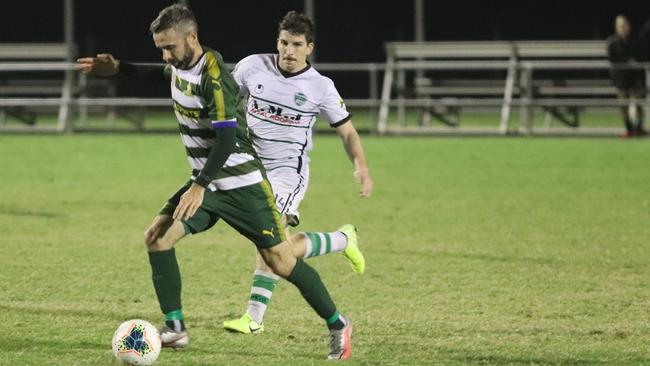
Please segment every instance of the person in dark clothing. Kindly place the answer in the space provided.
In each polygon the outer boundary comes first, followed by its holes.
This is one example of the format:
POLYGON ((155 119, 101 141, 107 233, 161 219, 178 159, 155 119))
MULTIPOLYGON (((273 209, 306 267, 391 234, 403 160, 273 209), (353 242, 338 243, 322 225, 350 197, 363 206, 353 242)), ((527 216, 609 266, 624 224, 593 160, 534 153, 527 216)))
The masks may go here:
POLYGON ((648 18, 641 27, 639 31, 639 38, 642 43, 643 47, 645 47, 646 55, 645 53, 646 59, 646 60, 650 60, 650 18, 648 18))
POLYGON ((611 78, 614 86, 616 87, 618 98, 629 102, 629 105, 621 106, 626 131, 625 136, 638 136, 647 134, 643 127, 643 109, 636 102, 637 99, 644 98, 646 94, 645 81, 645 71, 640 68, 633 68, 640 62, 647 60, 645 48, 638 38, 631 36, 631 26, 629 21, 624 15, 617 15, 615 22, 615 29, 616 33, 607 39, 607 45, 608 59, 612 63, 611 72, 611 78))

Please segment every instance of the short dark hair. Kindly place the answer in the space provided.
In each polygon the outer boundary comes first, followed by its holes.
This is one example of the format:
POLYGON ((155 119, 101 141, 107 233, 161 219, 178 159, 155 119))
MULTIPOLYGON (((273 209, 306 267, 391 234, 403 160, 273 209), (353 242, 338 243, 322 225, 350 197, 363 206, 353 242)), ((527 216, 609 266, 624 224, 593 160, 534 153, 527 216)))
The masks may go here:
POLYGON ((278 33, 283 30, 285 30, 294 35, 304 35, 307 43, 312 43, 314 40, 315 27, 313 21, 303 14, 295 11, 289 11, 283 18, 279 23, 278 33))
POLYGON ((190 31, 198 31, 198 24, 193 14, 189 8, 180 4, 174 4, 165 8, 160 11, 158 16, 151 24, 149 29, 152 35, 158 33, 174 28, 189 34, 190 31))

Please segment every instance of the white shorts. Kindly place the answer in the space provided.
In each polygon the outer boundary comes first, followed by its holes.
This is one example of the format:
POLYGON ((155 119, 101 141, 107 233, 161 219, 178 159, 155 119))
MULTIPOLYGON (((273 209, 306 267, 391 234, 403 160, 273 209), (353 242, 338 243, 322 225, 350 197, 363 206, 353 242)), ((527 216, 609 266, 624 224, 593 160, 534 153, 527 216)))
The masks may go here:
POLYGON ((303 199, 307 190, 309 179, 309 165, 304 163, 299 172, 296 168, 289 167, 267 168, 267 176, 274 193, 277 208, 283 215, 299 217, 298 207, 303 199))

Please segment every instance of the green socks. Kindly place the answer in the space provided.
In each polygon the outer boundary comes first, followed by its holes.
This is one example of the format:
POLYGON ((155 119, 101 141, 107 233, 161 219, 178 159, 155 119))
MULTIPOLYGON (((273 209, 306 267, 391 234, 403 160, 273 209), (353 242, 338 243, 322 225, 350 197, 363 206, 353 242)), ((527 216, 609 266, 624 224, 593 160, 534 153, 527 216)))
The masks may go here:
MULTIPOLYGON (((161 310, 166 316, 166 322, 170 328, 180 331, 184 329, 181 301, 181 277, 174 249, 149 253, 149 258, 152 269, 152 279, 161 310)), ((341 329, 344 325, 344 318, 337 312, 336 307, 318 273, 301 259, 297 259, 296 265, 287 280, 296 286, 303 297, 321 318, 325 320, 330 329, 341 329)), ((267 301, 258 301, 265 306, 270 297, 268 292, 272 292, 277 282, 276 276, 269 274, 256 273, 253 286, 259 289, 252 294, 251 299, 265 300, 261 297, 266 297, 267 301)))
POLYGON ((170 328, 178 332, 185 330, 184 317, 182 310, 183 309, 179 309, 165 314, 165 324, 170 328))
MULTIPOLYGON (((339 326, 340 319, 337 315, 336 307, 320 277, 314 269, 305 263, 302 259, 298 258, 296 265, 292 272, 286 279, 297 287, 303 297, 322 319, 327 321, 331 321, 334 327, 339 326)), ((329 323, 327 327, 331 327, 329 323)))
MULTIPOLYGON (((152 278, 154 287, 157 295, 161 310, 165 314, 172 313, 178 310, 182 309, 181 302, 181 277, 175 253, 175 248, 165 251, 153 252, 149 252, 149 259, 152 270, 152 278)), ((171 319, 174 320, 183 320, 181 319, 171 319)), ((182 316, 182 312, 179 314, 182 316)))

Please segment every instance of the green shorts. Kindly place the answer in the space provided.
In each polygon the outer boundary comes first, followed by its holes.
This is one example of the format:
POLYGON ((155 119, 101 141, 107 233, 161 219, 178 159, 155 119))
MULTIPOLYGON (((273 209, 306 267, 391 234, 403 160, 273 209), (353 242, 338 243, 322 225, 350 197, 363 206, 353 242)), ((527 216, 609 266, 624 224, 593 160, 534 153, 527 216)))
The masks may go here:
MULTIPOLYGON (((228 224, 255 244, 260 249, 269 248, 286 240, 285 233, 281 226, 280 215, 276 208, 274 196, 268 181, 265 180, 256 184, 236 189, 212 192, 206 188, 202 204, 194 215, 188 219, 182 221, 185 227, 186 233, 196 234, 207 230, 214 226, 219 219, 223 219, 228 224)), ((182 195, 191 185, 193 181, 189 181, 174 194, 160 212, 160 214, 172 215, 182 195)))

